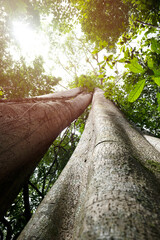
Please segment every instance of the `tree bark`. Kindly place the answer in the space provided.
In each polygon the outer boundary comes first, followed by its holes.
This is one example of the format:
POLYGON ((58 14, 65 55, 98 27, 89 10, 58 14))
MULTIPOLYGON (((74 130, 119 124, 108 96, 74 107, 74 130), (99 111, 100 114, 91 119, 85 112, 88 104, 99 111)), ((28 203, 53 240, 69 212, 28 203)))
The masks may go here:
POLYGON ((7 101, 0 101, 0 133, 1 131, 0 140, 0 217, 4 215, 5 212, 12 202, 22 187, 25 182, 31 174, 38 163, 53 141, 63 129, 67 127, 73 120, 79 117, 90 103, 92 97, 90 93, 83 92, 81 88, 66 91, 66 93, 55 94, 35 98, 7 101))
POLYGON ((151 145, 153 145, 160 153, 160 138, 155 137, 151 136, 145 134, 144 136, 148 141, 151 145))
POLYGON ((46 196, 29 222, 22 232, 18 240, 38 239, 37 240, 104 240, 114 239, 118 240, 143 239, 159 240, 160 234, 160 184, 158 171, 152 172, 148 165, 147 161, 152 160, 158 164, 160 161, 160 154, 146 139, 129 124, 113 103, 105 99, 102 91, 97 89, 94 94, 93 99, 93 105, 83 135, 77 147, 70 160, 57 181, 46 196))

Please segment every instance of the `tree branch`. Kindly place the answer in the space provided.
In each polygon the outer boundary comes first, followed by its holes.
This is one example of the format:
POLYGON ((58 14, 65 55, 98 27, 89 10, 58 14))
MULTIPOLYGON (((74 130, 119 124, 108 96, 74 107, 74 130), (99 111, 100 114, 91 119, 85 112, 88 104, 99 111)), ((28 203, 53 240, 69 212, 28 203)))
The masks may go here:
POLYGON ((137 20, 136 21, 136 22, 141 23, 141 24, 149 26, 155 28, 160 29, 160 27, 159 26, 155 26, 151 24, 142 22, 143 21, 137 20))
POLYGON ((30 182, 28 182, 31 187, 36 190, 36 191, 42 198, 43 200, 44 196, 39 190, 33 183, 29 181, 30 182))
POLYGON ((23 198, 24 202, 25 214, 25 218, 27 222, 28 222, 31 217, 30 205, 29 200, 29 194, 28 183, 27 181, 24 185, 23 190, 23 198))

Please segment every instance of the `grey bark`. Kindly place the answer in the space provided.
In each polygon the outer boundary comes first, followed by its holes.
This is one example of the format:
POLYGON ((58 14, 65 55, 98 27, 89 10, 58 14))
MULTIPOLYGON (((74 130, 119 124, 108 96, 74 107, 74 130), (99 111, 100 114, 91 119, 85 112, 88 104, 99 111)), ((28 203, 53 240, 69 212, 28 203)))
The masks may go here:
POLYGON ((134 240, 160 240, 160 184, 158 171, 152 171, 147 162, 153 160, 158 164, 160 161, 160 154, 155 148, 150 145, 148 141, 129 124, 113 103, 105 99, 101 90, 96 90, 93 97, 93 105, 82 137, 73 155, 57 181, 46 196, 29 222, 17 240, 27 240, 31 239, 40 240, 109 240, 134 240))
POLYGON ((159 138, 147 135, 144 135, 144 136, 148 141, 151 145, 153 145, 160 153, 160 139, 159 138))
POLYGON ((75 119, 79 117, 90 103, 92 97, 90 93, 85 93, 79 88, 62 93, 48 96, 43 96, 39 98, 24 99, 12 101, 1 101, 0 104, 0 174, 0 217, 4 215, 5 212, 19 192, 25 182, 31 174, 38 163, 53 141, 63 129, 69 125, 75 119))

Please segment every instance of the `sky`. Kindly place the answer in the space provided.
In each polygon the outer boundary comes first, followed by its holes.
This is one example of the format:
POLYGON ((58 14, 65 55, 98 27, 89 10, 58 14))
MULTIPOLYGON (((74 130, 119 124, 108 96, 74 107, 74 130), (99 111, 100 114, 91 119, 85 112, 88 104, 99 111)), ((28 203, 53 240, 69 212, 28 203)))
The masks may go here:
MULTIPOLYGON (((84 75, 92 67, 86 64, 86 59, 82 55, 83 59, 79 56, 79 60, 77 56, 75 60, 71 58, 71 54, 70 57, 65 52, 64 47, 66 40, 67 42, 69 37, 67 34, 59 36, 58 32, 53 32, 50 38, 43 30, 36 31, 30 27, 30 25, 24 22, 16 21, 14 20, 12 24, 13 34, 19 46, 19 50, 13 46, 10 49, 12 55, 15 60, 19 59, 21 55, 25 58, 28 64, 31 64, 35 57, 41 55, 44 60, 44 66, 47 73, 52 75, 56 77, 60 77, 63 79, 61 85, 67 86, 69 81, 73 81, 74 73, 69 72, 69 66, 71 65, 71 61, 76 62, 78 59, 79 66, 81 66, 81 71, 84 75), (50 39, 55 42, 55 46, 51 44, 50 39), (59 64, 59 59, 61 63, 59 64)), ((75 33, 78 38, 82 36, 83 34, 81 31, 80 25, 77 25, 74 30, 75 33)), ((80 75, 80 70, 76 73, 80 75)), ((46 28, 46 21, 44 24, 46 28)))
MULTIPOLYGON (((18 60, 21 56, 25 57, 27 64, 31 64, 35 57, 40 55, 43 57, 44 61, 44 65, 46 72, 46 73, 51 74, 57 77, 61 77, 64 79, 66 78, 66 74, 64 70, 59 66, 57 66, 55 58, 55 54, 51 54, 51 44, 48 36, 44 32, 40 30, 36 31, 30 27, 28 23, 17 21, 13 21, 12 24, 13 34, 19 46, 19 48, 12 46, 10 49, 12 55, 15 60, 18 60)), ((63 53, 62 55, 59 50, 60 57, 64 59, 63 53)), ((63 84, 68 85, 66 84, 68 80, 67 78, 65 83, 63 80, 63 84)))
MULTIPOLYGON (((60 77, 63 79, 60 83, 62 86, 67 87, 68 83, 74 80, 75 74, 75 70, 73 67, 71 72, 70 70, 71 66, 75 64, 76 66, 76 73, 79 77, 82 74, 86 74, 94 69, 98 70, 97 62, 93 59, 92 54, 88 52, 94 50, 94 44, 86 45, 88 49, 81 48, 81 50, 77 47, 81 45, 78 39, 84 37, 84 35, 81 30, 81 25, 76 25, 73 30, 76 37, 73 40, 73 35, 69 34, 60 35, 58 31, 53 31, 53 30, 46 32, 46 29, 49 29, 49 24, 51 17, 43 17, 42 26, 42 30, 38 30, 32 29, 28 23, 22 21, 18 21, 14 20, 12 23, 13 34, 19 46, 19 50, 13 46, 10 49, 12 55, 15 60, 19 59, 21 55, 25 58, 28 64, 31 64, 35 57, 41 55, 44 60, 44 66, 46 73, 56 77, 60 77), (72 48, 73 46, 73 55, 66 47, 67 43, 72 48), (88 63, 87 58, 89 58, 89 62, 88 63)), ((103 60, 105 54, 106 56, 106 50, 99 52, 99 62, 103 60)), ((60 85, 57 89, 61 89, 60 85)), ((110 71, 109 67, 107 71, 110 71)))

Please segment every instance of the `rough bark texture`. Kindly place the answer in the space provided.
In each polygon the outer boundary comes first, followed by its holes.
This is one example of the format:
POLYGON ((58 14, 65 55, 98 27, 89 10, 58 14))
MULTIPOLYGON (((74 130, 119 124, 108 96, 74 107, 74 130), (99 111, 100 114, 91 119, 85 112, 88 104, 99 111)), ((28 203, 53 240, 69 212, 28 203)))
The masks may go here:
POLYGON ((160 162, 160 154, 153 146, 128 123, 116 107, 110 101, 105 99, 101 90, 95 90, 92 109, 83 135, 73 155, 57 181, 40 205, 35 213, 17 240, 27 240, 31 239, 40 240, 108 240, 114 239, 119 240, 152 240, 160 240, 160 188, 158 170, 154 174, 149 167, 147 161, 151 160, 155 162, 160 162))
POLYGON ((50 145, 62 130, 69 125, 75 119, 79 117, 90 103, 92 96, 88 93, 83 93, 81 89, 75 89, 67 92, 65 94, 53 94, 50 98, 46 97, 30 99, 24 99, 17 101, 2 101, 0 104, 0 177, 0 216, 2 216, 5 212, 20 190, 26 180, 30 175, 50 145))

